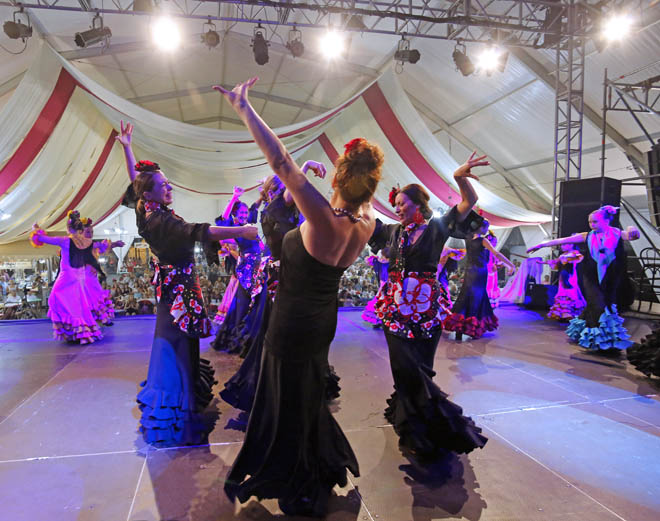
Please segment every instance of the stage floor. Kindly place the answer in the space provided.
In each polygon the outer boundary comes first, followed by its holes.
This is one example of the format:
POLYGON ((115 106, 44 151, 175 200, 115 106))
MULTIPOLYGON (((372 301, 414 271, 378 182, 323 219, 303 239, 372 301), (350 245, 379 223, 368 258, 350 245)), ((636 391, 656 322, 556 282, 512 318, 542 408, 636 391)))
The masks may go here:
MULTIPOLYGON (((477 341, 455 342, 445 333, 437 351, 435 381, 482 427, 489 440, 485 448, 424 468, 400 455, 396 436, 381 414, 393 387, 383 333, 362 322, 358 311, 340 312, 337 335, 329 356, 341 380, 341 398, 331 405, 359 460, 361 475, 334 496, 327 519, 335 521, 425 521, 448 519, 500 521, 533 521, 660 520, 660 388, 627 364, 588 354, 568 343, 562 327, 533 312, 512 306, 499 309, 500 330, 477 341)), ((138 412, 135 402, 138 384, 146 375, 154 318, 127 318, 106 329, 104 341, 88 346, 70 346, 52 340, 50 322, 0 324, 0 519, 9 521, 66 520, 128 521, 171 521, 270 520, 283 518, 275 501, 251 502, 236 508, 221 492, 224 478, 240 446, 244 433, 237 429, 238 412, 219 400, 214 401, 221 414, 207 446, 155 450, 146 446, 136 432, 138 412)), ((239 358, 210 351, 206 340, 202 349, 215 366, 219 382, 225 382, 241 364, 239 358)), ((629 318, 625 323, 635 341, 650 331, 648 322, 629 318)))

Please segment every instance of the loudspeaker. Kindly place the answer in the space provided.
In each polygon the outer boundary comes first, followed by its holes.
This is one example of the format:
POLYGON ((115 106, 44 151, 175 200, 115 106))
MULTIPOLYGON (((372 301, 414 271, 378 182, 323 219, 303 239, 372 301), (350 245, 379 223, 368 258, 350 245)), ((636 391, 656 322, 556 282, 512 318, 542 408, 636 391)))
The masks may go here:
MULTIPOLYGON (((590 213, 604 205, 620 206, 621 194, 621 180, 605 177, 565 181, 561 182, 558 218, 559 222, 558 232, 560 237, 568 236, 574 233, 589 231, 588 218, 590 213)), ((619 227, 619 214, 617 213, 611 224, 619 227)))
POLYGON ((558 291, 558 286, 532 283, 527 284, 525 300, 524 306, 531 309, 548 310, 551 306, 558 291))
MULTIPOLYGON (((652 194, 652 202, 653 214, 651 220, 657 227, 660 223, 660 177, 650 177, 649 181, 652 194)), ((647 171, 649 176, 656 176, 660 175, 660 144, 656 143, 647 154, 648 165, 648 169, 647 171)))

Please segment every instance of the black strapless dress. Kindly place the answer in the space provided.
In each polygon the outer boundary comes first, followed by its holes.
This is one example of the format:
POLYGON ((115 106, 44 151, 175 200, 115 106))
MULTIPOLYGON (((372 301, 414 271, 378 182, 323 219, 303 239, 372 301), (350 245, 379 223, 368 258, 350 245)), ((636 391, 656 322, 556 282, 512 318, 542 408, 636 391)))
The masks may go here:
POLYGON ((327 359, 330 345, 335 335, 337 323, 337 295, 340 279, 345 269, 320 263, 305 250, 299 228, 288 232, 283 241, 279 284, 266 335, 256 393, 243 445, 227 477, 225 491, 231 499, 237 498, 243 503, 254 495, 260 499, 278 498, 281 509, 287 514, 324 516, 333 486, 347 484, 346 468, 358 477, 358 463, 345 435, 329 411, 325 396, 327 359))

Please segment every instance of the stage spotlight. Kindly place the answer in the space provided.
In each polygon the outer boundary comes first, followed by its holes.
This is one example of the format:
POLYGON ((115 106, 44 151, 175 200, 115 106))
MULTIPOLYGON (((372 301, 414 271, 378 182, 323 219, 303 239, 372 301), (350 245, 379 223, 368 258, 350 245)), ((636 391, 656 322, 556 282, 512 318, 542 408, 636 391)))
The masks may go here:
POLYGON ((405 38, 403 35, 394 54, 394 60, 400 62, 402 66, 404 62, 414 64, 418 62, 421 57, 420 51, 414 49, 410 49, 410 41, 405 38))
POLYGON ((457 68, 463 75, 467 77, 475 72, 475 66, 467 55, 465 44, 457 43, 453 52, 452 55, 453 60, 457 68))
POLYGON ((152 0, 133 0, 133 12, 147 12, 149 13, 153 11, 153 5, 152 0))
POLYGON ((611 41, 620 41, 630 34, 632 26, 632 20, 630 16, 626 14, 615 14, 606 19, 603 25, 603 35, 606 40, 611 41))
POLYGON ((24 43, 26 39, 32 36, 32 27, 30 24, 29 16, 23 12, 22 9, 13 13, 13 21, 6 21, 3 26, 3 29, 6 35, 11 39, 22 39, 24 43), (18 14, 25 14, 27 21, 27 25, 16 19, 18 14))
POLYGON ((155 21, 152 27, 152 38, 157 47, 164 51, 172 51, 179 47, 181 41, 181 37, 178 26, 168 17, 161 17, 155 21))
POLYGON ((269 60, 268 46, 269 45, 264 36, 265 30, 259 23, 257 27, 254 28, 252 43, 252 45, 255 62, 260 65, 265 65, 269 60))
POLYGON ((501 72, 503 72, 505 68, 509 53, 497 46, 487 46, 478 57, 477 68, 486 72, 488 76, 497 69, 501 72))
POLYGON ((299 32, 294 24, 293 30, 289 31, 288 40, 286 46, 289 50, 294 58, 301 57, 304 53, 304 45, 302 42, 302 35, 300 31, 299 32))
POLYGON ((345 51, 346 44, 343 35, 330 28, 321 39, 321 53, 328 59, 334 59, 340 57, 345 51))
POLYGON ((75 34, 74 41, 78 47, 84 48, 102 41, 108 42, 106 41, 113 35, 109 27, 104 27, 102 17, 97 14, 92 21, 92 28, 86 31, 80 32, 75 34))
POLYGON ((201 37, 201 42, 205 44, 209 49, 215 48, 220 42, 220 35, 217 33, 215 24, 213 24, 209 18, 208 22, 203 25, 203 31, 201 37), (208 26, 208 31, 204 32, 204 31, 208 26))

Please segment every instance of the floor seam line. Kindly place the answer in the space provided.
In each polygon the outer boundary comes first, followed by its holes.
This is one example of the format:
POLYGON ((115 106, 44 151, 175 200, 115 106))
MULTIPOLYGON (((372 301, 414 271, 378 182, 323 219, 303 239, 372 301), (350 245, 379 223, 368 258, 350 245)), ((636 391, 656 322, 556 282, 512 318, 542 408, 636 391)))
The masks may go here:
POLYGON ((144 471, 146 467, 149 454, 149 450, 145 455, 144 461, 139 475, 132 500, 129 509, 127 517, 127 521, 130 521, 134 506, 141 482, 144 471))
POLYGON ((360 502, 364 508, 371 521, 375 521, 373 516, 370 511, 357 487, 353 481, 350 476, 347 475, 347 478, 351 485, 358 495, 360 499, 360 502))

